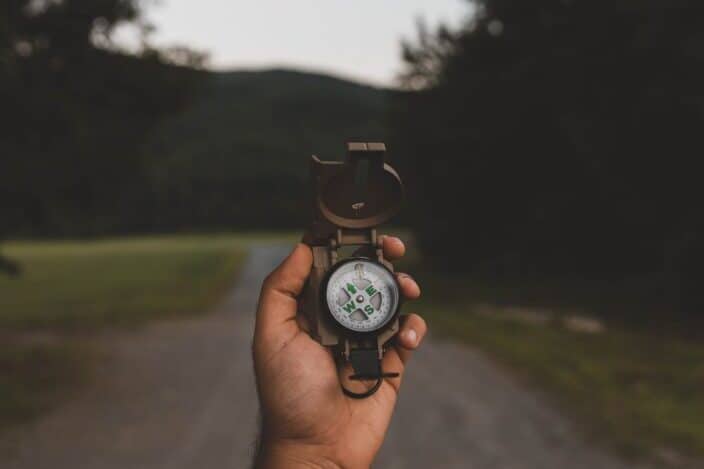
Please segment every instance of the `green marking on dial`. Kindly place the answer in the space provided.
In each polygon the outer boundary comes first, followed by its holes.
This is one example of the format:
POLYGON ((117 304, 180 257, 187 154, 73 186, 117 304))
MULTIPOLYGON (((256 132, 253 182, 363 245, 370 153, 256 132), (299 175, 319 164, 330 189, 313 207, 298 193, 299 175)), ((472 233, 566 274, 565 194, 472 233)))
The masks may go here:
POLYGON ((399 294, 397 285, 392 274, 373 261, 361 260, 354 262, 343 264, 331 272, 325 292, 327 304, 335 321, 348 330, 358 332, 365 332, 378 330, 382 327, 391 319, 398 308, 399 294))

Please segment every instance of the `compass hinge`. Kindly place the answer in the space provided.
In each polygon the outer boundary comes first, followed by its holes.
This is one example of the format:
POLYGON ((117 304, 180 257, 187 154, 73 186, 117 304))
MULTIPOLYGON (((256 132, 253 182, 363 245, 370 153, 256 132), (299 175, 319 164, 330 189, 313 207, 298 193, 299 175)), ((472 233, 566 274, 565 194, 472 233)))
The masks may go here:
POLYGON ((373 245, 374 247, 377 243, 377 234, 376 229, 351 229, 337 228, 335 240, 337 246, 373 245))

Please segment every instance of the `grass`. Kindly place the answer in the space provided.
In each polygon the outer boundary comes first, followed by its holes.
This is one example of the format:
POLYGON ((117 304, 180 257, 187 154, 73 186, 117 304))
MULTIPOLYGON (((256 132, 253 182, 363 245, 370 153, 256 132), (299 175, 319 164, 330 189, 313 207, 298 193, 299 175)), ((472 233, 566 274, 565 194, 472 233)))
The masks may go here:
MULTIPOLYGON (((477 346, 509 367, 525 380, 542 389, 582 427, 588 436, 633 457, 656 459, 663 450, 694 458, 704 458, 704 343, 655 332, 635 331, 609 326, 604 332, 592 334, 567 330, 557 321, 535 324, 499 315, 478 314, 471 296, 460 299, 448 292, 450 299, 443 294, 442 281, 436 276, 425 289, 426 300, 418 308, 427 312, 430 324, 437 332, 477 346)), ((458 286, 458 278, 447 283, 458 286)), ((464 292, 472 290, 468 285, 464 292)))
POLYGON ((107 328, 133 328, 152 320, 206 313, 217 302, 232 283, 251 243, 257 241, 289 239, 275 234, 252 234, 248 235, 213 235, 165 236, 79 241, 8 242, 3 244, 3 253, 21 264, 24 273, 16 280, 0 275, 0 342, 0 428, 34 417, 58 402, 87 379, 99 353, 87 338, 95 331, 107 328))
POLYGON ((5 330, 12 329, 35 330, 39 328, 60 329, 83 329, 103 326, 140 324, 146 320, 173 315, 202 312, 218 298, 232 281, 237 269, 243 258, 245 241, 239 238, 223 236, 218 237, 190 236, 186 237, 163 237, 107 240, 83 242, 28 242, 6 243, 4 253, 22 264, 23 274, 18 280, 0 276, 0 326, 5 330))

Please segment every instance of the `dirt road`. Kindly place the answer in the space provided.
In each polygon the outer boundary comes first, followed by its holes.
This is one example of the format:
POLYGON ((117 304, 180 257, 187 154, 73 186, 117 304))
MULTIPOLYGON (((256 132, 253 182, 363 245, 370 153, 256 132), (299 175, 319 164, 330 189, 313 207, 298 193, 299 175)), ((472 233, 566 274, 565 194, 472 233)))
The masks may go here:
MULTIPOLYGON (((0 466, 9 469, 118 469, 249 468, 257 429, 257 408, 250 354, 253 313, 262 277, 288 252, 286 247, 263 246, 253 248, 239 281, 225 302, 212 314, 195 319, 158 323, 139 331, 110 338, 107 347, 109 355, 90 389, 44 418, 12 436, 11 443, 16 449, 8 461, 0 461, 0 466)), ((375 467, 382 468, 534 468, 538 469, 589 468, 613 469, 627 467, 584 444, 566 421, 541 399, 519 385, 480 354, 462 346, 429 340, 413 359, 390 432, 375 467)))

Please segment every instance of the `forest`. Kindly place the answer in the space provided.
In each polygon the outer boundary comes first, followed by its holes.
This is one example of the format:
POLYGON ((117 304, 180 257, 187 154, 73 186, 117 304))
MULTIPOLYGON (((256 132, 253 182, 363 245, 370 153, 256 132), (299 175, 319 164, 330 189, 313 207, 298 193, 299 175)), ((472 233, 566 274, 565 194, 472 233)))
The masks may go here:
MULTIPOLYGON (((217 73, 208 71, 199 51, 157 49, 146 40, 138 53, 124 51, 110 41, 112 29, 128 22, 147 28, 138 0, 7 0, 0 12, 0 204, 0 238, 76 238, 119 234, 304 227, 307 221, 306 162, 312 152, 328 158, 341 157, 346 139, 385 140, 408 185, 409 202, 401 220, 412 229, 430 266, 439 270, 468 274, 489 283, 541 285, 546 292, 577 284, 599 297, 606 290, 650 305, 649 321, 700 321, 704 297, 700 287, 704 232, 698 159, 703 152, 704 3, 688 0, 534 0, 475 0, 475 12, 460 29, 418 27, 418 37, 404 43, 405 66, 397 89, 380 89, 320 75, 287 71, 217 73)), ((10 259, 3 260, 6 271, 16 270, 10 259)))
POLYGON ((704 194, 698 162, 704 150, 701 130, 704 126, 704 3, 687 0, 614 1, 554 0, 484 0, 463 31, 421 29, 417 41, 405 45, 406 70, 403 79, 408 91, 395 101, 392 120, 396 153, 403 154, 407 174, 413 175, 413 216, 408 218, 428 255, 441 270, 469 272, 490 283, 543 284, 543 295, 554 295, 566 283, 583 285, 595 297, 605 294, 605 289, 641 302, 633 320, 675 322, 701 320, 704 223, 701 207, 704 194))

